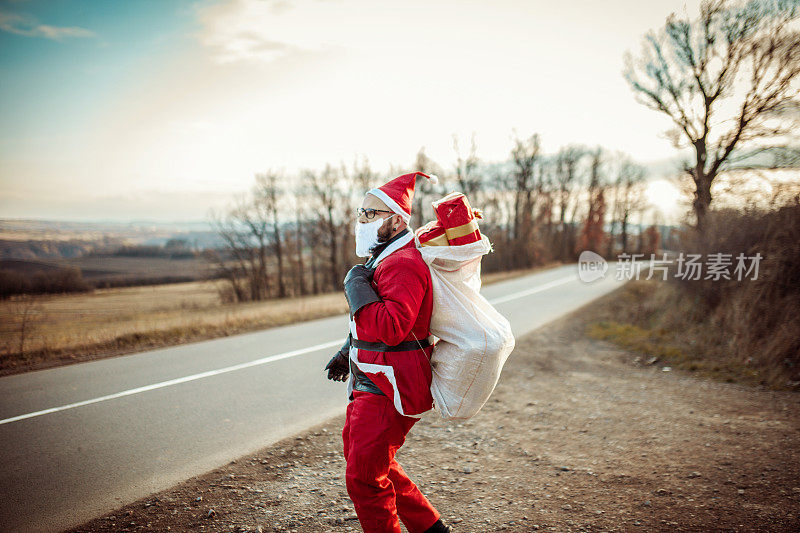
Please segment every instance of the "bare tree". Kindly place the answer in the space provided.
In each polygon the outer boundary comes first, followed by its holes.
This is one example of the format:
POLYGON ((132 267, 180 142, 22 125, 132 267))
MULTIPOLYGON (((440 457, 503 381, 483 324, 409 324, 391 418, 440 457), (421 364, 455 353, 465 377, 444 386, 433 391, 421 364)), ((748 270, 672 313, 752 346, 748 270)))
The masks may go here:
MULTIPOLYGON (((416 229, 425 224, 426 219, 430 216, 431 212, 428 206, 431 196, 430 188, 422 187, 416 189, 414 193, 412 211, 412 228, 416 229)), ((425 153, 424 146, 418 151, 414 165, 414 172, 422 172, 426 174, 436 173, 436 168, 434 163, 425 153)))
POLYGON ((355 255, 354 236, 354 231, 353 227, 357 219, 355 208, 360 205, 366 191, 361 187, 365 182, 372 183, 373 173, 365 159, 359 166, 357 162, 351 171, 342 163, 341 168, 341 174, 344 196, 342 208, 342 224, 340 234, 340 253, 342 264, 346 266, 345 271, 349 269, 349 266, 362 261, 355 255))
POLYGON ((750 0, 742 4, 734 4, 727 0, 706 0, 701 4, 699 20, 692 20, 672 14, 658 33, 651 32, 645 37, 643 53, 636 64, 627 53, 625 75, 639 102, 668 116, 675 126, 669 133, 675 147, 692 146, 694 161, 686 164, 684 169, 694 181, 693 207, 697 228, 702 235, 707 213, 712 200, 711 186, 718 174, 735 164, 734 151, 749 141, 767 140, 789 133, 786 126, 774 120, 776 112, 798 95, 797 81, 800 70, 800 33, 792 23, 798 16, 798 0, 750 0))
MULTIPOLYGON (((644 167, 636 163, 627 155, 623 153, 617 153, 611 164, 610 176, 614 179, 613 190, 613 202, 611 214, 612 237, 616 228, 619 228, 621 252, 627 252, 629 243, 629 227, 632 216, 644 210, 648 205, 644 194, 646 171, 644 167)), ((609 256, 613 252, 610 245, 609 256)))
POLYGON ((344 230, 343 224, 353 218, 348 216, 352 207, 348 188, 344 186, 342 173, 328 164, 322 172, 304 171, 304 177, 317 199, 317 212, 329 255, 329 280, 328 289, 339 288, 344 275, 340 262, 341 235, 344 230))
POLYGON ((573 196, 579 180, 579 166, 587 152, 585 147, 574 145, 570 145, 560 149, 555 158, 555 165, 556 193, 559 210, 559 255, 562 260, 570 257, 570 253, 574 246, 573 224, 578 203, 574 202, 574 208, 568 224, 567 210, 573 202, 573 196))
POLYGON ((455 166, 456 180, 462 193, 466 195, 473 203, 480 204, 480 199, 478 195, 480 191, 483 179, 478 170, 478 166, 480 162, 477 156, 477 148, 475 134, 473 133, 470 140, 470 148, 466 156, 461 152, 457 135, 453 134, 453 145, 456 156, 456 162, 455 166))
POLYGON ((275 244, 272 240, 274 236, 273 225, 277 226, 276 205, 274 186, 274 176, 257 174, 256 183, 252 190, 252 198, 250 202, 238 210, 235 214, 240 222, 247 228, 250 237, 255 240, 254 254, 256 259, 252 268, 257 275, 251 276, 251 300, 262 300, 270 297, 269 266, 270 249, 274 250, 275 244), (275 219, 273 224, 273 215, 275 219))
POLYGON ((221 291, 222 301, 248 301, 265 297, 266 278, 266 264, 259 262, 259 258, 266 258, 266 253, 259 249, 261 243, 256 242, 243 220, 249 209, 248 200, 243 196, 239 196, 234 199, 234 206, 224 215, 211 211, 211 225, 224 242, 224 248, 217 250, 209 251, 209 257, 217 266, 217 275, 228 281, 230 285, 221 291))
POLYGON ((515 249, 509 238, 509 231, 513 218, 513 173, 504 165, 490 165, 484 169, 485 179, 480 196, 480 203, 472 206, 481 208, 483 216, 479 223, 481 232, 486 235, 495 245, 495 253, 487 255, 484 259, 486 267, 485 271, 512 269, 516 260, 515 249))
MULTIPOLYGON (((20 357, 25 358, 25 345, 41 320, 43 312, 43 308, 36 297, 31 295, 20 295, 12 298, 10 308, 12 317, 16 320, 17 324, 18 344, 18 353, 20 357)), ((9 339, 7 351, 12 354, 11 339, 9 339)))
POLYGON ((602 176, 603 172, 604 156, 603 150, 599 147, 590 153, 590 169, 588 191, 588 204, 587 215, 581 233, 576 253, 586 250, 600 251, 607 237, 604 230, 604 225, 606 206, 605 193, 606 187, 602 176))
MULTIPOLYGON (((283 240, 283 233, 278 208, 283 198, 283 191, 279 184, 281 179, 274 171, 256 175, 256 185, 254 189, 254 197, 253 208, 257 215, 254 221, 259 226, 253 229, 254 234, 264 228, 271 234, 271 246, 277 262, 278 297, 285 297, 287 293, 285 277, 285 246, 283 240)), ((249 218, 247 224, 252 224, 249 218)))
POLYGON ((538 159, 540 151, 540 139, 538 134, 535 134, 525 140, 515 137, 511 155, 514 166, 514 215, 512 232, 515 239, 525 238, 522 228, 529 230, 532 223, 532 218, 534 183, 534 166, 538 159))
POLYGON ((377 185, 378 174, 371 169, 368 159, 365 157, 360 160, 355 160, 353 167, 353 178, 357 187, 356 194, 356 200, 360 202, 362 195, 377 185))
POLYGON ((223 216, 211 211, 211 224, 225 244, 224 248, 210 253, 210 258, 216 263, 218 275, 227 280, 230 285, 222 291, 222 301, 257 301, 273 297, 271 265, 275 259, 277 272, 275 276, 278 297, 287 296, 285 273, 286 250, 279 207, 283 199, 280 176, 273 172, 256 174, 255 183, 249 195, 235 198, 233 207, 223 216))
POLYGON ((610 187, 611 199, 610 204, 609 237, 607 241, 606 258, 612 258, 615 250, 616 242, 616 230, 622 216, 621 212, 622 204, 622 189, 616 181, 610 187))
POLYGON ((543 157, 540 162, 539 169, 538 178, 536 182, 536 194, 538 198, 535 223, 547 246, 553 247, 553 230, 554 196, 555 172, 556 165, 553 157, 543 157))
POLYGON ((293 193, 290 197, 292 198, 292 207, 294 211, 294 244, 295 264, 294 275, 296 292, 305 296, 308 292, 306 281, 305 255, 306 237, 305 227, 307 224, 306 192, 302 185, 299 181, 295 183, 293 193))
POLYGON ((323 237, 321 227, 316 223, 310 225, 307 233, 309 240, 311 251, 310 260, 312 280, 312 293, 317 294, 323 292, 325 285, 322 278, 320 255, 317 251, 321 249, 321 245, 323 237))

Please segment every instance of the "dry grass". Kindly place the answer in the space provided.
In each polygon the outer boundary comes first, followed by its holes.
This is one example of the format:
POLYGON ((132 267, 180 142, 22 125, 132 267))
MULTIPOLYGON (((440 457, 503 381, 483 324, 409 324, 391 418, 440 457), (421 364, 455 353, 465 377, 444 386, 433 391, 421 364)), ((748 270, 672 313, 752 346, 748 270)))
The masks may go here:
POLYGON ((220 305, 215 281, 206 281, 152 286, 95 290, 92 294, 35 297, 36 310, 30 321, 30 333, 23 354, 19 353, 19 301, 13 300, 0 302, 0 348, 4 354, 0 368, 0 373, 6 374, 108 355, 115 355, 147 348, 170 345, 271 327, 346 312, 346 302, 342 294, 328 294, 283 300, 237 304, 220 305))
POLYGON ((730 337, 720 328, 714 314, 704 315, 691 297, 674 284, 655 280, 631 282, 609 295, 597 307, 593 319, 586 328, 590 337, 609 341, 642 355, 636 361, 643 365, 657 365, 681 369, 724 382, 766 386, 773 389, 791 389, 784 374, 776 374, 771 366, 751 358, 743 358, 730 349, 730 337))
MULTIPOLYGON (((24 302, 18 299, 0 301, 0 375, 4 375, 75 362, 257 330, 348 312, 346 301, 342 292, 279 300, 226 304, 219 304, 218 280, 135 287, 100 289, 86 294, 31 297, 24 302), (28 330, 23 352, 19 351, 22 308, 32 304, 28 314, 28 330)), ((529 269, 483 275, 483 283, 487 284, 532 272, 536 269, 529 269)))
POLYGON ((740 211, 724 209, 710 211, 704 233, 685 231, 680 247, 684 252, 697 253, 705 262, 714 254, 727 254, 732 261, 729 279, 715 279, 707 275, 697 280, 677 278, 674 268, 669 282, 639 283, 630 284, 609 303, 609 311, 589 331, 593 335, 668 361, 672 365, 707 374, 728 381, 753 382, 777 389, 800 390, 800 336, 797 321, 800 310, 800 196, 790 202, 767 209, 748 209, 740 211), (735 258, 740 254, 746 257, 760 256, 758 275, 748 274, 739 279, 734 270, 735 258))

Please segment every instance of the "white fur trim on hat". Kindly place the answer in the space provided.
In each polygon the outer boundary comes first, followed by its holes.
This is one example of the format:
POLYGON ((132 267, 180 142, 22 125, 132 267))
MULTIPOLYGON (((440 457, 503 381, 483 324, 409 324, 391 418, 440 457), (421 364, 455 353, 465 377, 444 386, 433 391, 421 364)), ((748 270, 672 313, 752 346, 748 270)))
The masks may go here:
POLYGON ((439 181, 439 179, 437 175, 431 174, 429 175, 427 175, 431 184, 437 184, 439 181))
POLYGON ((375 196, 381 200, 394 212, 400 215, 406 223, 410 222, 410 214, 404 211, 395 200, 394 200, 383 191, 378 188, 373 188, 366 193, 371 194, 375 196))

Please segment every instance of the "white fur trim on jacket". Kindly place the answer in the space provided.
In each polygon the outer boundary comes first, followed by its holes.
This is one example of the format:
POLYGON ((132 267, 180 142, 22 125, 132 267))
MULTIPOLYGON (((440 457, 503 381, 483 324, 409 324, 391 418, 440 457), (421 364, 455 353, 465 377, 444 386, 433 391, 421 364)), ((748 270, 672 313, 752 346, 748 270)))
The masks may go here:
POLYGON ((408 227, 409 232, 387 246, 377 257, 373 263, 373 267, 377 267, 378 264, 386 257, 400 248, 404 246, 413 240, 414 240, 414 232, 408 227))

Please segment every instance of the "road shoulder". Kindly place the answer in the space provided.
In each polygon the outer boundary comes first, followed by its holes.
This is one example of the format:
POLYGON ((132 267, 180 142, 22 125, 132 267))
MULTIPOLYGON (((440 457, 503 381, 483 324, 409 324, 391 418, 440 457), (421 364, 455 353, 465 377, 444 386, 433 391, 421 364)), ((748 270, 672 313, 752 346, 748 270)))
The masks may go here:
MULTIPOLYGON (((414 427, 397 458, 456 531, 604 530, 609 531, 692 531, 714 529, 745 531, 793 531, 800 519, 800 438, 800 398, 796 393, 759 390, 741 385, 703 381, 684 374, 631 364, 636 355, 585 335, 587 323, 599 301, 519 339, 492 398, 477 416, 461 423, 445 422, 432 412, 414 427)), ((92 521, 71 531, 203 530, 208 531, 288 531, 307 532, 360 530, 345 489, 341 440, 342 416, 326 423, 92 521)))

